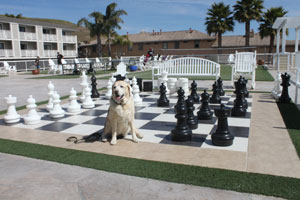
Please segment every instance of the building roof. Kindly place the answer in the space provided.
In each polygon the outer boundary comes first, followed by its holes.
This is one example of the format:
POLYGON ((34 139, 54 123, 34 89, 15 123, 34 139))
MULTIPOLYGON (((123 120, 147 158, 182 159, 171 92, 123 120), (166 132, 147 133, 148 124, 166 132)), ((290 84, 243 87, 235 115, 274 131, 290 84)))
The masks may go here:
POLYGON ((73 31, 77 31, 77 29, 76 29, 71 26, 65 24, 55 23, 46 22, 38 21, 27 19, 17 18, 2 16, 0 16, 0 22, 13 22, 26 25, 35 25, 47 27, 60 28, 73 31))
MULTIPOLYGON (((222 36, 222 47, 244 47, 245 45, 245 37, 242 35, 234 35, 232 36, 222 36)), ((270 42, 270 37, 266 37, 262 39, 261 38, 259 34, 260 33, 256 33, 252 36, 254 37, 250 37, 250 46, 269 46, 270 42)), ((286 44, 288 45, 292 45, 294 44, 292 40, 287 40, 286 44)), ((218 42, 217 40, 213 43, 212 47, 216 47, 218 46, 218 42)), ((274 45, 276 45, 276 40, 275 38, 274 45)))

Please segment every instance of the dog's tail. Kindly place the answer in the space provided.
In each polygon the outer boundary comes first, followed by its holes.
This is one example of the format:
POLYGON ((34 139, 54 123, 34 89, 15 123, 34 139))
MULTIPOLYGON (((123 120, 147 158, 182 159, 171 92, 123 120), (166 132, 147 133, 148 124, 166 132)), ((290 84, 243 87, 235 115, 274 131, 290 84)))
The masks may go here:
POLYGON ((66 141, 70 142, 74 142, 75 144, 80 143, 86 142, 89 143, 97 141, 99 141, 101 137, 102 133, 102 131, 98 132, 96 132, 86 136, 84 136, 80 139, 76 138, 78 137, 72 136, 67 138, 66 141))

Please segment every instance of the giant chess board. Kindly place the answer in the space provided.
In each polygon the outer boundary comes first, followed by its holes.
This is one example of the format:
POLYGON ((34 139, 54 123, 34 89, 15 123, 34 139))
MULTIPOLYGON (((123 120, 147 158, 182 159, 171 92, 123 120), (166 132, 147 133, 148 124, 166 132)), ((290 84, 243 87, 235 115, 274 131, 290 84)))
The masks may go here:
MULTIPOLYGON (((188 142, 175 142, 171 141, 171 130, 175 128, 176 122, 174 107, 177 101, 177 94, 168 95, 170 102, 170 107, 157 107, 157 100, 159 97, 159 93, 152 93, 142 92, 140 95, 143 100, 142 106, 136 106, 135 121, 136 126, 144 136, 144 138, 138 141, 142 142, 146 142, 173 145, 182 145, 195 147, 238 151, 247 152, 250 126, 252 102, 251 94, 249 98, 247 98, 248 104, 247 112, 245 117, 228 117, 229 131, 235 136, 233 145, 226 147, 220 147, 212 145, 211 134, 216 130, 217 124, 217 119, 214 115, 212 120, 200 120, 198 128, 192 131, 193 132, 192 141, 188 142)), ((101 95, 101 97, 95 101, 95 108, 91 109, 82 109, 80 113, 73 115, 66 113, 64 117, 56 119, 51 118, 48 111, 43 108, 38 108, 38 112, 42 117, 41 122, 34 125, 24 125, 23 117, 19 123, 11 124, 7 124, 2 120, 0 120, 0 125, 22 128, 57 132, 70 134, 70 135, 87 135, 103 130, 109 106, 109 100, 104 99, 104 95, 101 95)), ((221 97, 223 103, 228 107, 233 107, 233 103, 235 96, 231 93, 221 97)), ((196 103, 194 113, 196 116, 201 104, 196 103)), ((218 104, 210 104, 212 110, 221 106, 218 104)), ((68 105, 68 104, 63 104, 62 106, 65 111, 68 105)), ((131 139, 131 135, 128 135, 125 139, 131 139)))

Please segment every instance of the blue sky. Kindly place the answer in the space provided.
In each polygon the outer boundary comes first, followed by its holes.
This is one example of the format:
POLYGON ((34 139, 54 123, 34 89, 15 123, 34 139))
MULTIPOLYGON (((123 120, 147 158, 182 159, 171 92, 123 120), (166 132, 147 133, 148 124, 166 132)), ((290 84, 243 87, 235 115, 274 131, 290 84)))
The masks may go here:
MULTIPOLYGON (((145 31, 152 32, 152 30, 158 31, 161 29, 165 31, 186 30, 190 28, 205 32, 205 25, 204 25, 207 9, 210 8, 212 3, 222 1, 204 0, 120 0, 116 1, 100 0, 0 0, 0 13, 3 14, 8 13, 13 14, 17 14, 21 13, 23 16, 30 17, 61 19, 76 23, 80 18, 89 16, 87 15, 95 10, 104 13, 106 6, 112 2, 116 2, 119 9, 123 9, 127 11, 128 15, 123 17, 124 23, 121 30, 118 31, 119 34, 133 33, 137 33, 141 31, 145 31)), ((300 0, 265 0, 264 3, 265 8, 283 6, 288 12, 287 16, 300 16, 300 0)), ((234 32, 229 32, 225 35, 240 35, 244 34, 244 24, 235 23, 235 27, 234 32)), ((256 32, 259 24, 253 21, 251 22, 251 26, 256 32)), ((236 1, 234 0, 227 1, 223 1, 225 4, 234 5, 236 1)), ((288 38, 289 39, 294 39, 294 34, 292 29, 288 38)))

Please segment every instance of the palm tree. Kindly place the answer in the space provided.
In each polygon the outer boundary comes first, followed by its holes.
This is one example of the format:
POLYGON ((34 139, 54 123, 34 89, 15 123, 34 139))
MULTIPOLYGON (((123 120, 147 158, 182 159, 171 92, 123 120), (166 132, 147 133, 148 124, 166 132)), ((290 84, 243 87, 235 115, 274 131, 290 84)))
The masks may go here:
POLYGON ((132 45, 132 43, 129 39, 127 35, 116 35, 113 40, 113 44, 119 45, 121 46, 120 51, 122 57, 122 47, 125 46, 132 45))
POLYGON ((111 3, 106 7, 106 11, 104 16, 103 16, 105 27, 105 31, 107 36, 108 44, 108 55, 111 56, 111 37, 113 32, 115 32, 115 29, 121 29, 120 23, 124 23, 124 21, 119 17, 122 15, 127 15, 127 13, 125 10, 119 9, 121 10, 116 10, 117 4, 115 3, 111 3))
POLYGON ((259 21, 261 18, 262 9, 264 8, 263 5, 263 0, 241 0, 236 2, 236 5, 232 6, 234 7, 234 17, 237 21, 241 23, 245 23, 245 46, 248 47, 250 43, 250 24, 251 20, 254 20, 259 21))
POLYGON ((266 37, 270 36, 269 53, 272 53, 273 49, 274 42, 276 31, 276 30, 272 28, 273 25, 277 17, 282 17, 286 14, 289 13, 283 9, 283 7, 279 6, 281 7, 274 7, 269 9, 264 13, 263 14, 261 21, 262 22, 259 27, 259 33, 262 39, 265 37, 266 37))
POLYGON ((102 55, 101 34, 102 35, 103 35, 105 31, 104 19, 102 13, 98 12, 94 12, 88 15, 90 16, 88 17, 93 18, 94 22, 89 20, 85 18, 81 18, 77 23, 78 26, 84 25, 90 32, 90 36, 92 37, 96 36, 97 42, 97 53, 100 58, 102 55))
POLYGON ((209 35, 213 33, 217 34, 218 36, 218 48, 222 47, 222 34, 223 34, 227 31, 233 31, 234 26, 233 15, 232 17, 233 12, 230 9, 229 5, 224 5, 223 1, 220 3, 213 3, 211 8, 209 9, 208 10, 205 25, 206 25, 206 29, 209 35))

